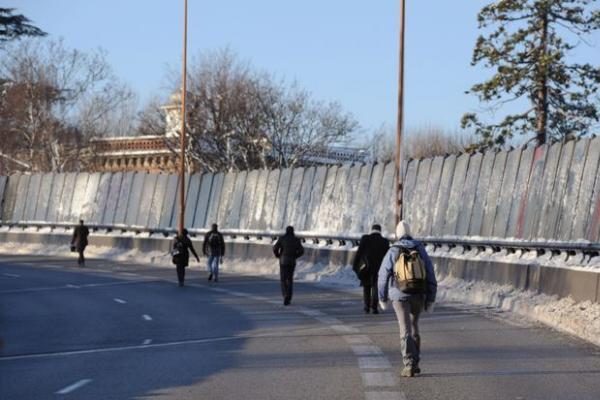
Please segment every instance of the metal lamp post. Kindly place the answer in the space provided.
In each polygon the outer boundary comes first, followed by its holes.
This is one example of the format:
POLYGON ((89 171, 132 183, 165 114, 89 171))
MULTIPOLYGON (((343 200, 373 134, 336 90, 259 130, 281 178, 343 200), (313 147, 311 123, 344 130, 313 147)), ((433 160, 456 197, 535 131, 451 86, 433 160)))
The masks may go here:
POLYGON ((185 216, 185 161, 186 157, 185 153, 186 141, 186 110, 187 78, 187 35, 188 5, 188 1, 184 0, 184 21, 183 44, 182 90, 181 101, 181 123, 180 146, 180 160, 179 183, 180 211, 179 209, 178 229, 179 235, 183 235, 185 216))
POLYGON ((398 88, 397 132, 396 133, 396 150, 395 165, 396 169, 395 200, 395 214, 396 226, 403 218, 403 182, 402 159, 402 141, 404 121, 404 85, 405 37, 406 15, 406 0, 400 0, 400 19, 399 50, 399 65, 398 88))

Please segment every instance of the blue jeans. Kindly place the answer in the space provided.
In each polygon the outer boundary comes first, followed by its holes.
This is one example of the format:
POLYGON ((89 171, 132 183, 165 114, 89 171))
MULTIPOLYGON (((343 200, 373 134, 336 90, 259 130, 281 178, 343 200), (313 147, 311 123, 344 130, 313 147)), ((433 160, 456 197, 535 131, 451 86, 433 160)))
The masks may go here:
POLYGON ((208 256, 208 272, 214 276, 212 277, 216 280, 214 281, 218 280, 218 275, 220 259, 222 257, 218 256, 216 256, 210 255, 212 256, 208 256))

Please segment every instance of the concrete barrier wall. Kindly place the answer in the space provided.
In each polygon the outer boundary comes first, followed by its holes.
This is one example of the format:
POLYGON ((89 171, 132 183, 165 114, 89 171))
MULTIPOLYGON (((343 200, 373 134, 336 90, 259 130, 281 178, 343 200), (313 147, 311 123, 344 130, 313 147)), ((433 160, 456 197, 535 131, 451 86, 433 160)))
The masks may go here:
MULTIPOLYGON (((600 240, 600 137, 530 148, 409 161, 405 168, 404 214, 416 236, 453 237, 471 236, 536 240, 600 240)), ((395 167, 390 164, 298 168, 294 169, 197 174, 186 177, 186 226, 201 229, 216 221, 223 229, 280 230, 290 223, 300 231, 311 231, 326 234, 356 234, 368 231, 372 223, 381 223, 388 234, 394 231, 394 201, 395 167)), ((75 223, 80 217, 94 224, 125 225, 155 228, 171 228, 176 226, 179 212, 178 177, 174 175, 140 173, 19 174, 0 178, 1 217, 3 221, 22 222, 42 221, 75 223)))

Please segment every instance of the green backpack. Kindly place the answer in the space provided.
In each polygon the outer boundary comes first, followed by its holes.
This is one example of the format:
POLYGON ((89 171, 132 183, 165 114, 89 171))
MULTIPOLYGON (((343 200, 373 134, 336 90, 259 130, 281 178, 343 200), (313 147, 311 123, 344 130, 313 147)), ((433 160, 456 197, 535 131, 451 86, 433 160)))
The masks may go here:
POLYGON ((398 289, 407 294, 422 294, 426 292, 427 284, 427 273, 424 261, 417 248, 407 248, 396 246, 400 251, 399 256, 394 265, 394 275, 398 289))

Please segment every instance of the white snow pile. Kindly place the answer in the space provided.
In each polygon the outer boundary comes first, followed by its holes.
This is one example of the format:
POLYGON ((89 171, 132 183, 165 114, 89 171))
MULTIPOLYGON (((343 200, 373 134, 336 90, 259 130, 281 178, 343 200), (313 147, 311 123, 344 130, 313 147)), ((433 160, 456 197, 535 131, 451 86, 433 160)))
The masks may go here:
MULTIPOLYGON (((512 287, 482 282, 471 282, 449 277, 440 280, 438 290, 438 302, 457 302, 474 305, 493 307, 533 321, 539 322, 558 330, 581 338, 600 346, 600 304, 589 302, 577 303, 570 298, 559 299, 555 296, 551 296, 518 290, 512 287)), ((331 264, 314 264, 300 261, 296 269, 296 280, 310 282, 343 289, 352 289, 357 293, 358 282, 350 266, 331 264)), ((169 254, 162 252, 142 252, 136 249, 127 249, 90 246, 86 252, 86 257, 108 259, 119 261, 147 264, 158 267, 172 268, 169 254)), ((273 258, 248 260, 230 259, 226 257, 221 267, 221 271, 249 275, 257 275, 277 279, 279 272, 277 260, 273 258)), ((68 257, 74 257, 67 245, 57 246, 50 246, 38 244, 4 243, 0 245, 0 254, 23 255, 40 255, 68 257)), ((201 268, 205 268, 205 259, 201 259, 201 268)), ((198 265, 192 260, 192 267, 198 265)))

